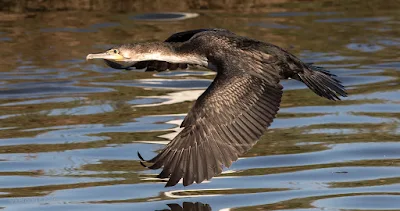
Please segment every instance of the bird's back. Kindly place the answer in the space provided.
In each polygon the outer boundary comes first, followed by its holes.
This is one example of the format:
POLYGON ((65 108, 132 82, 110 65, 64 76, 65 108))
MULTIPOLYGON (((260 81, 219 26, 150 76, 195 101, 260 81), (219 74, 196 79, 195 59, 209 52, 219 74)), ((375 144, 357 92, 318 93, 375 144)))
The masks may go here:
POLYGON ((195 51, 206 55, 208 60, 216 65, 223 66, 225 67, 220 69, 228 70, 239 69, 245 72, 255 69, 262 69, 265 71, 274 72, 274 74, 279 74, 281 80, 282 79, 293 78, 293 74, 302 73, 306 67, 308 66, 295 56, 287 51, 279 47, 272 44, 237 35, 228 31, 205 31, 194 35, 189 41, 191 47, 195 46, 196 49, 190 49, 191 51, 195 51), (248 68, 248 66, 257 66, 254 68, 248 68), (237 68, 232 68, 228 66, 234 66, 237 68))
POLYGON ((291 78, 304 83, 315 93, 323 97, 333 100, 339 99, 337 95, 347 96, 344 88, 337 79, 333 78, 335 76, 322 68, 305 63, 289 52, 275 45, 268 43, 237 35, 228 31, 205 31, 194 35, 188 42, 192 47, 195 46, 195 51, 199 54, 205 54, 209 62, 216 66, 219 73, 232 77, 247 74, 252 75, 264 80, 264 82, 274 86, 282 79, 286 79, 291 78))

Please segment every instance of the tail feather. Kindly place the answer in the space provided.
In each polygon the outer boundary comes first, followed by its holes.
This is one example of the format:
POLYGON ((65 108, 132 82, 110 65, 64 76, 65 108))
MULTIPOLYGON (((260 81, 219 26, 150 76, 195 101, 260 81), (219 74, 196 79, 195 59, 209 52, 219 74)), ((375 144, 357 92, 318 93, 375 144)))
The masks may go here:
POLYGON ((326 98, 330 100, 340 100, 339 96, 347 97, 347 93, 344 86, 342 85, 340 81, 335 78, 336 75, 332 74, 328 71, 320 67, 314 66, 308 63, 308 68, 302 73, 298 73, 298 79, 304 83, 314 92, 318 95, 326 98))

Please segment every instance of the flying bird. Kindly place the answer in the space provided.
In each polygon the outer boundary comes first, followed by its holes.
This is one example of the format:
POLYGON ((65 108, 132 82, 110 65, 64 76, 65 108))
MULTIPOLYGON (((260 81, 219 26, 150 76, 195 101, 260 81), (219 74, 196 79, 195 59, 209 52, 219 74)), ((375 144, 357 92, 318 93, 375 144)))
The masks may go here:
POLYGON ((163 169, 157 177, 162 178, 169 178, 166 187, 175 185, 183 178, 183 186, 208 180, 222 172, 223 167, 228 167, 242 155, 252 148, 270 125, 278 112, 282 96, 282 86, 279 82, 283 79, 294 79, 304 83, 309 88, 319 96, 332 100, 340 100, 340 96, 346 97, 347 93, 340 81, 336 79, 334 75, 324 69, 302 61, 292 54, 276 45, 237 35, 225 29, 197 29, 174 34, 163 42, 155 42, 128 44, 119 45, 103 53, 87 55, 86 59, 103 59, 109 67, 119 69, 144 68, 148 71, 160 71, 180 69, 184 69, 191 65, 202 66, 218 73, 215 79, 202 95, 198 98, 182 123, 183 130, 155 157, 147 161, 138 153, 141 163, 151 169, 163 169))

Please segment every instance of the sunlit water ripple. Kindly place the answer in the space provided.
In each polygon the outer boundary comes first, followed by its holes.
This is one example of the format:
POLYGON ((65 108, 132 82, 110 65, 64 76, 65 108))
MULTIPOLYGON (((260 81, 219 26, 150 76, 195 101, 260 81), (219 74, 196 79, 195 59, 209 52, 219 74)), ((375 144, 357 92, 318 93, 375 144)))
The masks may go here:
MULTIPOLYGON (((69 27, 55 21, 53 12, 41 17, 48 22, 30 20, 35 27, 29 27, 21 21, 13 24, 1 21, 0 41, 4 46, 0 51, 5 56, 0 74, 0 206, 6 210, 169 210, 192 210, 244 210, 399 210, 400 176, 400 134, 399 115, 400 111, 399 38, 392 36, 399 33, 400 15, 393 12, 399 8, 360 15, 341 12, 341 8, 328 8, 329 12, 315 12, 293 11, 282 6, 282 12, 261 12, 245 14, 246 18, 227 12, 220 16, 204 10, 204 14, 184 13, 128 14, 118 16, 90 13, 85 16, 86 23, 79 22, 80 16, 70 18, 69 27), (171 72, 150 73, 113 70, 100 63, 86 63, 83 59, 86 54, 106 49, 118 42, 161 40, 176 31, 193 28, 206 28, 215 26, 227 28, 240 34, 275 43, 290 50, 305 60, 327 68, 339 78, 349 90, 349 97, 337 103, 319 98, 297 81, 283 81, 285 92, 278 117, 255 147, 222 173, 210 181, 185 187, 181 185, 164 189, 164 181, 154 177, 159 171, 146 170, 139 164, 136 152, 140 151, 145 158, 150 158, 179 132, 179 126, 190 106, 211 82, 215 73, 196 68, 171 72), (34 44, 45 40, 44 49, 34 44), (31 36, 20 35, 20 30, 31 36)), ((58 17, 69 15, 60 11, 58 17)))

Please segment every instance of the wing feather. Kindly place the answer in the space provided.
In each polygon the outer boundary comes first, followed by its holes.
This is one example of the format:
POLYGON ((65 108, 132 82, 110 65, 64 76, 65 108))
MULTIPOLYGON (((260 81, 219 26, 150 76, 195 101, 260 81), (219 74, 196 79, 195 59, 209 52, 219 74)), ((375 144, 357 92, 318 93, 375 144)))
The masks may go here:
POLYGON ((248 74, 241 75, 240 77, 227 77, 221 71, 210 86, 199 98, 185 119, 182 125, 184 128, 160 153, 148 162, 153 164, 148 168, 155 169, 164 167, 159 176, 163 178, 170 177, 166 186, 172 186, 178 183, 183 177, 183 185, 187 186, 195 182, 199 183, 216 175, 222 172, 223 166, 228 167, 255 144, 273 120, 279 108, 282 94, 282 86, 278 84, 272 85, 261 78, 248 74))

